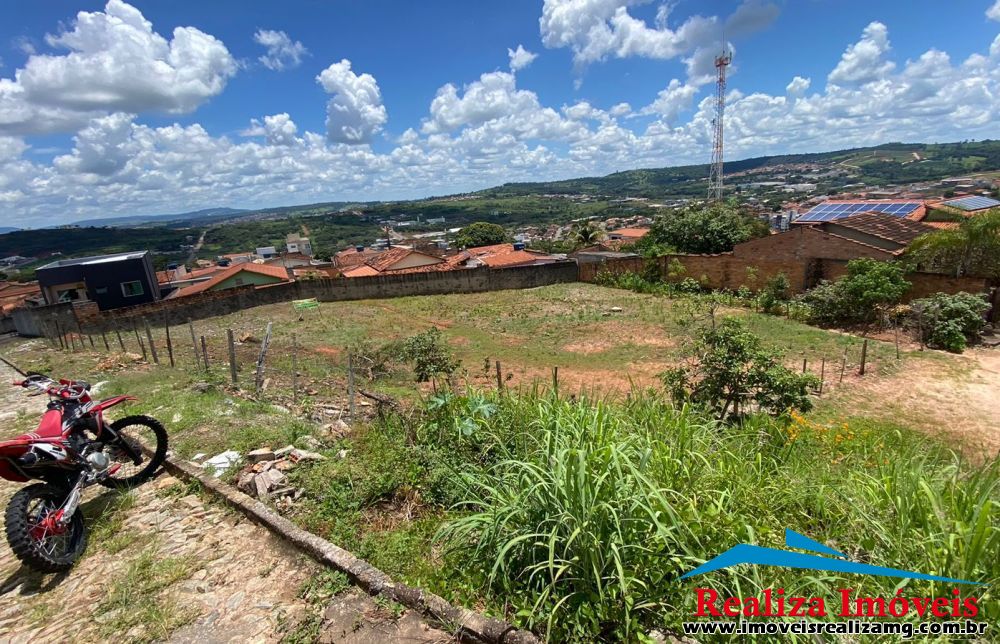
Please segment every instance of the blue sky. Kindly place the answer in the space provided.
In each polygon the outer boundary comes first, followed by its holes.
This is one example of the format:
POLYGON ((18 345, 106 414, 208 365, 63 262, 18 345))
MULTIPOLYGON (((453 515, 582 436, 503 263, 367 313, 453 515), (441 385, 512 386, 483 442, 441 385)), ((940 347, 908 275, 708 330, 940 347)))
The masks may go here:
POLYGON ((221 205, 252 207, 324 200, 407 198, 464 191, 516 180, 562 178, 634 168, 708 161, 712 59, 725 37, 735 51, 727 118, 727 159, 792 151, 817 151, 896 140, 939 141, 987 137, 1000 121, 1000 0, 861 2, 849 0, 746 1, 523 0, 508 2, 350 2, 346 1, 76 2, 49 0, 41 3, 5 2, 0 28, 0 205, 14 225, 31 225, 45 218, 176 211, 221 205), (522 49, 513 67, 510 51, 522 49))

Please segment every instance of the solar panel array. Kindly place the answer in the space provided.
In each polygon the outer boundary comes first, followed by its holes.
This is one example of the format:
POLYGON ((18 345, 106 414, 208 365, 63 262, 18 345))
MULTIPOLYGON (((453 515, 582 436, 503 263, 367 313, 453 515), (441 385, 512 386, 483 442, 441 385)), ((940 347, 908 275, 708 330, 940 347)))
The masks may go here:
POLYGON ((900 217, 905 217, 913 212, 923 204, 919 202, 851 202, 849 203, 825 203, 817 205, 801 216, 795 221, 802 222, 814 222, 831 221, 864 212, 879 212, 900 217))
POLYGON ((961 209, 967 211, 972 211, 1000 206, 1000 201, 991 198, 979 196, 970 196, 944 201, 944 205, 961 209))

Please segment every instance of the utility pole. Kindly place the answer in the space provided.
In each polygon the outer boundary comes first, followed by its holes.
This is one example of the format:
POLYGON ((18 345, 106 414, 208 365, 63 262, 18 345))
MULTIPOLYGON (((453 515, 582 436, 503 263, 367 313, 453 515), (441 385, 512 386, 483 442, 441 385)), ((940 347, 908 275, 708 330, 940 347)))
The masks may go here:
POLYGON ((717 81, 717 90, 715 112, 713 123, 714 132, 712 157, 709 180, 708 197, 709 201, 717 201, 722 199, 723 183, 723 170, 724 148, 723 140, 726 78, 726 70, 732 61, 732 55, 724 46, 721 54, 715 58, 715 66, 718 72, 717 81))

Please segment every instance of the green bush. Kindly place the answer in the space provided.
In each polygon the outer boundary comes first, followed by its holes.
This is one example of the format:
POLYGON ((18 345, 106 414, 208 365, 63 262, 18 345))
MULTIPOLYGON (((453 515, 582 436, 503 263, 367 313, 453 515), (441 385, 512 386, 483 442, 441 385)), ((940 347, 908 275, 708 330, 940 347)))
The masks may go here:
POLYGON ((476 222, 466 226, 459 230, 455 237, 454 242, 455 246, 461 248, 468 248, 485 246, 504 243, 508 241, 509 238, 504 228, 497 224, 489 222, 476 222))
POLYGON ((923 337, 923 341, 930 347, 961 353, 969 341, 977 338, 985 325, 984 313, 990 308, 983 296, 963 292, 953 294, 938 293, 930 297, 916 300, 911 303, 911 314, 923 337))
POLYGON ((778 273, 766 281, 759 295, 759 302, 761 310, 765 312, 772 313, 778 309, 779 305, 789 300, 790 296, 790 284, 787 277, 784 273, 778 273))
POLYGON ((834 282, 822 282, 801 297, 801 301, 810 307, 813 322, 824 325, 869 324, 877 320, 882 311, 900 302, 910 285, 905 279, 903 267, 897 264, 870 259, 856 259, 848 262, 846 276, 834 282))
POLYGON ((449 376, 458 368, 459 364, 452 356, 450 351, 443 339, 440 330, 435 327, 424 332, 405 339, 399 349, 399 356, 403 361, 412 362, 415 375, 419 382, 425 382, 439 375, 449 376))
POLYGON ((764 347, 760 339, 746 328, 744 322, 727 316, 717 327, 703 330, 694 349, 693 362, 667 371, 661 376, 672 398, 679 403, 692 403, 710 410, 713 416, 721 420, 740 419, 743 415, 756 411, 777 415, 792 410, 808 411, 813 406, 807 393, 819 383, 815 377, 807 374, 797 374, 780 364, 777 353, 764 347))
POLYGON ((669 211, 656 219, 646 235, 633 246, 642 254, 653 255, 667 249, 682 253, 718 253, 731 251, 736 244, 767 235, 769 231, 767 223, 734 202, 729 201, 687 206, 669 211), (645 252, 656 249, 652 254, 645 252))

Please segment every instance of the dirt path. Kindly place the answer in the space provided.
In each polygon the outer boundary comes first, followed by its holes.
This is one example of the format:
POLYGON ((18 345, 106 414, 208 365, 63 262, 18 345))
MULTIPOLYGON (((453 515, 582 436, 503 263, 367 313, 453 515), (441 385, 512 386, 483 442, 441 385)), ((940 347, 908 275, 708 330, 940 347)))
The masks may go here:
MULTIPOLYGON (((206 644, 235 642, 443 642, 453 638, 424 624, 418 616, 397 606, 374 600, 348 585, 345 577, 323 569, 245 517, 202 496, 173 477, 163 475, 139 489, 123 494, 96 487, 88 489, 82 506, 92 534, 86 555, 68 574, 43 576, 20 565, 3 538, 0 542, 0 644, 119 641, 132 643, 158 641, 206 644)), ((0 408, 40 409, 39 398, 26 398, 20 390, 7 387, 0 390, 0 408)), ((0 481, 0 508, 21 485, 0 481)), ((12 379, 13 373, 1 367, 0 381, 12 379)))
POLYGON ((960 356, 942 356, 941 360, 912 361, 896 375, 857 382, 837 393, 837 406, 857 414, 873 416, 895 421, 952 441, 977 460, 989 458, 1000 453, 1000 351, 993 349, 973 349, 960 356))

